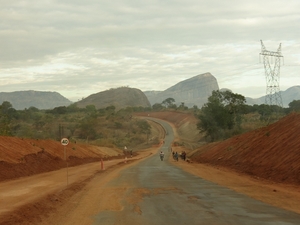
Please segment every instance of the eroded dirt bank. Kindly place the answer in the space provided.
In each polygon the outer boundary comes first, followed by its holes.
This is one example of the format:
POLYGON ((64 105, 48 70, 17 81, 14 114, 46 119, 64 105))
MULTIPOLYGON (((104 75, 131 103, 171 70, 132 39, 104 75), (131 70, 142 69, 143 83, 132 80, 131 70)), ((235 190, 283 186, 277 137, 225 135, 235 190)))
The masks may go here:
POLYGON ((188 156, 195 162, 225 167, 254 177, 268 180, 273 182, 300 185, 300 140, 299 136, 300 132, 300 114, 292 113, 275 123, 265 127, 237 136, 221 142, 209 144, 202 147, 193 152, 188 156))
POLYGON ((64 148, 59 141, 49 140, 26 139, 13 137, 1 137, 0 139, 0 181, 3 181, 17 178, 57 170, 68 166, 71 167, 93 162, 100 161, 101 157, 104 160, 114 159, 123 157, 123 152, 117 149, 74 143, 69 143, 69 145, 64 148), (66 162, 64 159, 64 155, 66 152, 66 162))

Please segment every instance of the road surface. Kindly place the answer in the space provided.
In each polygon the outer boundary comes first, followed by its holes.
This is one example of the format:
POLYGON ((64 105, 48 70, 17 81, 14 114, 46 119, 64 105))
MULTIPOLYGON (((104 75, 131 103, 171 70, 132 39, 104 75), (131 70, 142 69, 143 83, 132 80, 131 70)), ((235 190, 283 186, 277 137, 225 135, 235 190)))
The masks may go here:
MULTIPOLYGON (((123 187, 127 187, 121 198, 122 211, 103 211, 96 214, 94 224, 174 224, 217 224, 258 225, 276 224, 281 225, 296 224, 300 224, 300 215, 270 206, 233 191, 197 177, 183 171, 176 167, 167 160, 161 162, 158 154, 133 167, 123 170, 118 178, 107 184, 107 188, 116 189, 123 187)), ((166 123, 162 122, 167 132, 165 143, 161 148, 164 152, 167 159, 170 153, 169 147, 173 139, 173 132, 170 126, 166 123)))

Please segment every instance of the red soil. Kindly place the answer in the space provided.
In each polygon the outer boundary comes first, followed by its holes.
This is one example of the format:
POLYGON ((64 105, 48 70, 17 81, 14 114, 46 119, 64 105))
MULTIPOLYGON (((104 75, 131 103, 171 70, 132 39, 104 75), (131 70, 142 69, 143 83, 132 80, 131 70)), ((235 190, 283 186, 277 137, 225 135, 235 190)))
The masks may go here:
POLYGON ((59 141, 49 140, 39 140, 0 136, 0 181, 47 172, 60 169, 66 167, 68 162, 68 166, 74 166, 86 163, 98 161, 102 158, 104 159, 119 157, 122 153, 120 150, 81 144, 70 143, 65 148, 59 141), (66 162, 64 159, 64 150, 66 150, 66 162))
POLYGON ((214 143, 201 147, 191 157, 193 161, 226 167, 252 176, 261 178, 276 182, 283 183, 300 185, 300 114, 292 113, 275 123, 270 125, 229 139, 218 143, 214 143))

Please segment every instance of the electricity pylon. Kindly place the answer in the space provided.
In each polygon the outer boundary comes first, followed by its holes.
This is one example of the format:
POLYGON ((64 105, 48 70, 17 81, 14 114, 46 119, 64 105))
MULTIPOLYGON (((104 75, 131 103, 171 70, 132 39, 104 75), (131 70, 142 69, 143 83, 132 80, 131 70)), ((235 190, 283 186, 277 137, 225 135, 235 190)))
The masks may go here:
POLYGON ((279 85, 280 75, 281 57, 283 60, 283 57, 281 53, 281 42, 276 52, 271 51, 267 51, 261 39, 261 51, 260 55, 264 56, 263 57, 263 61, 265 70, 266 81, 267 87, 266 91, 265 104, 270 105, 276 105, 282 107, 283 107, 281 95, 279 85), (273 60, 274 58, 274 62, 273 64, 273 60))

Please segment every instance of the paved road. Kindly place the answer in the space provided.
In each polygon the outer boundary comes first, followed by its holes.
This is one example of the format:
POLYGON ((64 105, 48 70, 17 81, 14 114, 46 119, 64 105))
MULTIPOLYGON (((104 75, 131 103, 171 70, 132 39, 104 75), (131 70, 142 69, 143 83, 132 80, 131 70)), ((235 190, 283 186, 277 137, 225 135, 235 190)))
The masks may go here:
POLYGON ((292 225, 300 224, 300 215, 295 213, 273 207, 253 199, 190 174, 181 170, 168 161, 168 157, 170 153, 168 150, 173 138, 173 133, 171 128, 167 123, 162 122, 167 132, 165 143, 161 148, 164 152, 166 157, 164 161, 160 161, 158 153, 135 166, 129 168, 122 171, 119 177, 108 184, 107 188, 115 188, 128 187, 121 203, 123 208, 118 211, 103 211, 94 217, 95 225, 100 224, 119 224, 164 225, 169 224, 173 225, 182 224, 192 225, 196 224, 215 225, 223 225, 227 224, 234 225, 292 225))

